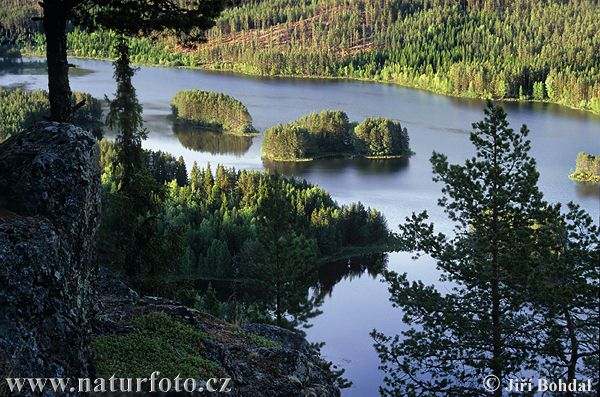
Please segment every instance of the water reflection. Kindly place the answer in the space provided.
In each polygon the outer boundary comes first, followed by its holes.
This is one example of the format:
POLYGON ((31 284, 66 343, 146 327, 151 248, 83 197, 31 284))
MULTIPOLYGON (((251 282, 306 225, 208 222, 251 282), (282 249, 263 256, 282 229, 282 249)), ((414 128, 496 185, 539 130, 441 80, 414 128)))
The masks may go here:
MULTIPOLYGON (((16 75, 39 76, 47 76, 47 62, 44 60, 36 58, 24 58, 17 61, 6 61, 4 62, 0 61, 0 75, 16 75)), ((75 66, 70 68, 69 73, 70 77, 81 77, 93 73, 92 70, 75 66)))
POLYGON ((173 131, 182 145, 188 149, 200 152, 207 152, 213 154, 233 154, 240 157, 246 153, 252 144, 252 138, 213 131, 194 126, 173 125, 173 131))
POLYGON ((346 169, 352 169, 363 175, 372 175, 395 174, 409 167, 409 158, 385 159, 373 159, 361 158, 357 159, 339 158, 331 158, 329 159, 321 159, 312 161, 292 162, 275 162, 264 159, 263 162, 264 167, 270 170, 277 171, 285 175, 304 176, 308 175, 315 170, 336 172, 346 169))
POLYGON ((29 75, 43 75, 47 74, 47 66, 46 62, 38 61, 27 61, 23 60, 21 61, 0 62, 0 75, 8 74, 29 75))
POLYGON ((592 198, 600 198, 600 184, 596 183, 590 183, 576 182, 576 192, 578 197, 581 198, 591 197, 592 198))
MULTIPOLYGON (((367 275, 374 279, 386 269, 388 261, 388 253, 378 253, 351 257, 338 260, 322 265, 314 276, 304 278, 306 282, 288 284, 288 286, 295 286, 299 290, 290 295, 304 296, 304 300, 297 303, 299 311, 294 314, 295 325, 299 328, 306 328, 310 319, 322 314, 320 309, 326 298, 330 297, 335 286, 343 280, 353 280, 367 275)), ((193 286, 202 296, 211 284, 221 302, 234 302, 245 305, 260 303, 264 296, 259 292, 251 288, 242 281, 216 279, 212 280, 204 278, 193 280, 193 286)))
POLYGON ((313 288, 314 295, 322 298, 330 296, 336 284, 345 279, 352 280, 367 275, 374 279, 384 271, 387 265, 388 259, 388 254, 384 253, 376 253, 367 255, 352 257, 330 263, 320 268, 318 275, 318 282, 313 288))

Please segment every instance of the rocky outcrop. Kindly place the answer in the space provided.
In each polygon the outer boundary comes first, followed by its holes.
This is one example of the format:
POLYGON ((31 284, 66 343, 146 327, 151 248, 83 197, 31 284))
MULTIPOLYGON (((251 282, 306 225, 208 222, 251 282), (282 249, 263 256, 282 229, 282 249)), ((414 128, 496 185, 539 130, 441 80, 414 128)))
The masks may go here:
POLYGON ((86 131, 68 124, 41 123, 0 144, 0 380, 9 374, 13 377, 33 377, 85 376, 91 372, 89 350, 91 309, 93 302, 93 279, 95 275, 95 241, 100 209, 100 187, 99 148, 93 136, 86 131))
POLYGON ((327 365, 316 350, 298 333, 278 327, 264 324, 246 324, 241 327, 221 321, 207 314, 185 307, 175 301, 154 297, 140 297, 106 269, 100 269, 98 284, 100 288, 98 299, 100 307, 94 331, 96 335, 126 334, 131 330, 128 324, 138 316, 157 311, 162 311, 206 333, 209 337, 202 348, 203 356, 225 370, 224 377, 231 377, 231 392, 226 395, 236 397, 338 397, 340 393, 332 378, 327 365))

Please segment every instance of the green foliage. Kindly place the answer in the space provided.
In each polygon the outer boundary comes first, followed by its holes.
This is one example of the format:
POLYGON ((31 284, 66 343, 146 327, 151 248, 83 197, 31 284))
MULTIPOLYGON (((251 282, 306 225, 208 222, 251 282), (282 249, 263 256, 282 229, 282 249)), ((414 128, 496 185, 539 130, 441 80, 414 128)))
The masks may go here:
MULTIPOLYGON (((280 325, 295 326, 317 313, 313 308, 319 303, 306 297, 308 289, 315 281, 318 256, 332 255, 351 247, 383 246, 389 243, 390 236, 382 214, 359 203, 340 207, 327 192, 300 179, 289 179, 276 174, 253 171, 239 171, 218 166, 215 173, 210 168, 200 169, 194 163, 188 178, 182 179, 186 164, 163 152, 143 151, 145 172, 138 177, 135 191, 141 192, 132 197, 120 193, 112 173, 112 163, 118 159, 115 143, 104 140, 100 143, 103 174, 103 210, 99 243, 100 262, 129 276, 131 282, 137 290, 187 301, 212 314, 236 322, 244 318, 256 321, 270 321, 272 314, 280 319, 280 325), (234 301, 220 302, 212 286, 201 296, 176 293, 168 282, 170 275, 181 280, 214 279, 229 281, 239 280, 241 290, 234 301), (284 314, 289 315, 289 321, 283 321, 284 314), (165 183, 159 190, 157 182, 165 183)), ((179 283, 176 288, 180 290, 184 287, 179 283)))
POLYGON ((85 103, 82 107, 77 110, 73 116, 73 124, 91 129, 100 128, 103 124, 102 119, 103 111, 101 102, 87 93, 78 92, 74 92, 72 98, 74 105, 85 103))
POLYGON ((193 89, 194 90, 179 91, 171 101, 173 115, 177 122, 194 124, 207 128, 242 135, 248 134, 253 135, 257 132, 252 125, 252 119, 246 107, 239 101, 227 95, 221 93, 204 91, 193 89))
POLYGON ((312 152, 318 150, 336 152, 345 150, 351 143, 350 131, 351 127, 348 117, 344 112, 338 110, 336 111, 326 110, 319 113, 314 112, 307 116, 304 116, 291 124, 306 129, 310 134, 310 146, 309 151, 312 152))
POLYGON ((539 101, 546 99, 545 86, 543 82, 540 81, 533 84, 533 98, 536 100, 541 100, 539 101))
POLYGON ((306 319, 314 313, 304 307, 313 303, 306 299, 306 288, 316 276, 316 268, 315 264, 318 252, 317 243, 314 238, 308 238, 298 230, 294 229, 291 223, 293 212, 289 197, 290 192, 279 187, 283 181, 276 174, 268 177, 270 182, 259 185, 256 215, 258 231, 257 235, 258 241, 263 247, 261 254, 257 257, 253 257, 241 271, 247 280, 247 288, 260 297, 265 308, 274 312, 278 326, 293 325, 306 319), (296 317, 293 324, 289 324, 286 314, 296 317))
POLYGON ((541 371, 542 377, 553 380, 564 379, 571 383, 574 379, 590 379, 593 389, 597 391, 600 384, 598 369, 600 361, 598 336, 600 332, 600 308, 598 304, 598 291, 600 287, 600 229, 586 212, 577 205, 569 202, 564 211, 559 204, 547 209, 545 222, 540 222, 538 227, 545 230, 545 238, 541 242, 545 248, 543 263, 533 276, 535 282, 527 289, 528 297, 532 303, 533 312, 537 314, 537 347, 541 350, 540 357, 543 361, 541 371))
MULTIPOLYGON (((205 66, 254 74, 345 77, 393 82, 451 95, 504 98, 527 98, 542 99, 600 113, 600 87, 597 49, 600 44, 595 24, 599 11, 598 2, 591 0, 522 0, 510 2, 449 2, 442 0, 430 0, 416 3, 412 1, 317 0, 309 2, 296 2, 289 0, 268 0, 257 2, 246 2, 225 11, 216 21, 216 26, 207 32, 208 45, 198 45, 197 51, 182 51, 171 37, 155 43, 147 38, 136 39, 132 53, 134 62, 180 66, 205 66), (544 84, 547 95, 542 98, 540 82, 544 84)), ((76 31, 69 36, 69 50, 78 56, 109 57, 112 37, 110 32, 96 32, 89 34, 76 31)), ((26 40, 34 49, 41 53, 40 40, 35 38, 26 40)))
POLYGON ((398 122, 383 118, 366 118, 363 122, 357 125, 355 129, 355 147, 357 152, 363 155, 371 157, 382 157, 400 155, 410 153, 408 132, 398 122))
POLYGON ((189 1, 155 0, 151 2, 144 0, 113 1, 93 0, 80 0, 71 6, 73 10, 71 17, 75 24, 93 30, 100 28, 110 29, 128 37, 142 35, 148 37, 162 33, 169 32, 181 42, 194 39, 201 41, 204 37, 204 31, 215 25, 215 18, 218 17, 226 2, 220 0, 210 1, 189 1))
POLYGON ((523 0, 512 2, 449 2, 442 0, 430 0, 416 3, 409 0, 394 1, 326 0, 299 3, 288 0, 272 0, 242 5, 224 12, 208 35, 210 45, 200 47, 198 55, 216 67, 266 75, 276 74, 345 77, 390 81, 452 95, 505 98, 535 97, 533 84, 550 76, 554 79, 553 96, 548 95, 549 100, 567 105, 600 111, 594 104, 600 95, 598 58, 594 55, 599 44, 594 26, 599 10, 596 1, 566 1, 523 0), (280 34, 260 34, 271 29, 280 34), (249 37, 243 35, 248 31, 256 33, 249 37))
POLYGON ((163 184, 175 180, 179 186, 187 185, 188 181, 187 171, 185 162, 182 156, 176 159, 175 157, 168 153, 160 151, 144 150, 143 149, 142 160, 150 173, 159 184, 163 184))
POLYGON ((47 93, 43 90, 39 90, 32 92, 28 92, 20 88, 14 89, 6 89, 0 88, 0 141, 1 141, 21 131, 25 128, 37 122, 42 120, 44 116, 48 114, 49 105, 47 93))
POLYGON ((109 103, 109 109, 106 120, 107 126, 117 132, 116 144, 117 150, 117 160, 113 171, 119 190, 126 192, 135 182, 136 174, 141 171, 142 164, 141 153, 141 143, 147 136, 147 130, 143 127, 142 108, 137 98, 136 91, 132 83, 132 78, 136 70, 130 66, 129 47, 126 39, 122 36, 116 43, 117 59, 113 62, 115 79, 117 83, 117 91, 113 100, 106 99, 109 103))
MULTIPOLYGON (((504 110, 489 103, 483 121, 473 124, 472 142, 477 154, 462 165, 450 165, 446 156, 435 152, 432 158, 434 180, 444 184, 439 202, 453 225, 453 235, 437 233, 426 212, 411 215, 401 227, 399 236, 403 250, 432 256, 441 272, 440 282, 451 284, 443 289, 425 285, 421 281, 410 282, 406 273, 385 272, 393 305, 403 309, 403 321, 410 326, 403 334, 390 337, 373 330, 372 336, 386 375, 381 395, 479 396, 484 377, 491 374, 497 377, 503 385, 529 371, 556 379, 566 376, 569 381, 592 372, 593 362, 598 363, 597 340, 589 336, 598 333, 599 308, 597 304, 599 236, 591 218, 572 204, 568 215, 561 215, 560 206, 549 206, 537 186, 538 176, 534 160, 529 154, 528 128, 524 125, 518 133, 510 128, 504 110)), ((492 395, 503 396, 502 386, 492 395)))
POLYGON ((310 158, 310 132, 305 128, 291 124, 285 125, 281 124, 274 127, 270 128, 265 132, 262 147, 262 151, 267 159, 278 161, 283 161, 310 158))
POLYGON ((201 354, 204 348, 203 343, 209 336, 193 327, 173 318, 164 312, 153 312, 136 318, 133 322, 133 331, 126 335, 95 336, 91 345, 94 363, 99 377, 108 378, 112 376, 127 378, 146 378, 155 371, 160 371, 161 376, 173 379, 178 375, 182 378, 206 379, 223 374, 224 370, 212 361, 203 358, 201 354))
POLYGON ((280 343, 255 334, 249 333, 245 335, 256 345, 271 349, 282 349, 282 345, 280 343))
POLYGON ((405 250, 433 256, 441 272, 440 280, 452 282, 452 290, 442 292, 433 286, 427 286, 420 282, 409 282, 406 274, 386 273, 392 303, 404 310, 403 321, 412 326, 399 337, 390 337, 374 332, 375 344, 386 373, 386 386, 382 390, 382 395, 394 395, 400 389, 410 396, 429 393, 442 396, 468 395, 479 386, 484 376, 492 374, 502 380, 517 376, 520 369, 528 366, 533 351, 528 331, 529 321, 523 312, 527 307, 510 281, 524 276, 536 265, 530 258, 535 255, 534 221, 544 204, 536 185, 538 176, 534 161, 529 155, 528 130, 524 125, 518 133, 509 128, 505 112, 490 103, 481 122, 473 124, 472 142, 476 149, 476 156, 461 165, 450 165, 444 155, 435 152, 431 158, 435 181, 444 182, 443 197, 439 202, 454 225, 454 237, 435 232, 433 224, 427 222, 428 213, 414 214, 399 228, 405 250), (423 379, 422 383, 413 379, 423 379))
MULTIPOLYGON (((169 185, 165 211, 175 223, 186 228, 186 252, 183 256, 191 268, 191 272, 208 276, 229 277, 233 275, 232 258, 236 258, 241 269, 256 262, 265 253, 264 242, 259 241, 259 214, 266 204, 267 191, 273 191, 282 196, 282 203, 289 212, 287 220, 290 228, 316 242, 320 254, 334 253, 346 246, 365 246, 386 241, 387 229, 382 215, 374 210, 366 209, 361 205, 339 207, 325 191, 302 180, 282 178, 282 176, 253 171, 238 171, 219 166, 215 175, 210 168, 202 170, 194 166, 191 171, 189 184, 185 186, 169 185)), ((280 208, 266 213, 267 220, 284 210, 280 208)))
POLYGON ((100 234, 99 254, 101 262, 119 272, 125 273, 131 284, 143 293, 153 293, 161 283, 164 273, 172 268, 172 262, 177 260, 181 252, 183 229, 175 226, 166 220, 162 213, 165 194, 164 182, 173 175, 174 183, 187 184, 187 175, 182 157, 176 162, 162 153, 144 152, 141 147, 142 140, 146 138, 147 132, 143 126, 142 107, 137 100, 136 91, 131 82, 135 69, 130 66, 128 43, 122 36, 116 46, 118 57, 114 62, 117 91, 114 100, 109 100, 109 110, 107 118, 107 126, 116 131, 117 136, 114 144, 104 143, 100 154, 111 157, 101 159, 101 164, 107 173, 102 176, 105 187, 103 194, 103 207, 100 234))
POLYGON ((342 111, 326 110, 320 113, 312 113, 297 120, 286 124, 281 124, 267 130, 264 137, 262 149, 267 159, 278 161, 284 161, 310 159, 321 157, 338 156, 390 157, 410 154, 408 133, 398 122, 383 118, 368 118, 358 125, 349 122, 348 116, 342 111))
POLYGON ((221 305, 218 299, 216 292, 211 283, 209 283, 207 288, 205 292, 202 297, 202 309, 211 315, 219 317, 221 309, 221 305))
MULTIPOLYGON (((39 90, 30 92, 20 88, 12 89, 8 89, 0 88, 0 141, 4 140, 37 122, 44 120, 45 117, 49 115, 49 103, 47 91, 39 90)), ((94 98, 89 94, 86 93, 74 92, 74 98, 77 103, 85 99, 85 105, 77 111, 74 121, 75 124, 83 128, 90 129, 97 128, 101 125, 102 107, 100 101, 94 98)))
POLYGON ((580 152, 576 159, 576 170, 569 177, 574 180, 580 182, 589 182, 600 183, 600 155, 594 156, 588 154, 584 152, 580 152))
POLYGON ((7 41, 12 42, 16 41, 20 37, 25 35, 30 31, 35 31, 40 29, 31 18, 39 15, 39 8, 33 1, 13 0, 3 0, 0 10, 0 30, 7 41))
MULTIPOLYGON (((176 180, 185 165, 166 154, 150 152, 142 156, 146 161, 147 174, 167 181, 162 193, 141 194, 131 199, 118 192, 111 171, 116 157, 115 145, 102 140, 101 145, 104 191, 99 250, 101 262, 130 275, 136 288, 148 289, 162 295, 167 290, 157 287, 167 281, 169 275, 190 279, 238 279, 243 281, 243 308, 251 318, 268 313, 290 314, 298 323, 311 314, 310 306, 315 302, 306 302, 307 289, 314 280, 317 256, 335 254, 347 248, 386 245, 390 237, 384 218, 379 212, 359 204, 340 206, 323 190, 299 179, 288 179, 276 174, 253 171, 239 171, 218 166, 215 173, 209 167, 200 170, 195 163, 185 184, 176 180), (135 203, 136 211, 130 210, 135 203)), ((240 319, 237 304, 220 302, 209 291, 200 298, 200 308, 233 321, 240 319)), ((157 188, 150 184, 150 190, 157 188)))

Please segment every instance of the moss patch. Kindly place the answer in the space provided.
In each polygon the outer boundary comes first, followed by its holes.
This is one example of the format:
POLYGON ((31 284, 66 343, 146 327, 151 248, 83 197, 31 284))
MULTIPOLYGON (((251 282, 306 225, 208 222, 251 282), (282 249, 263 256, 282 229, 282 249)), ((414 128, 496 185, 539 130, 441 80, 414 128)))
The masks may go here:
POLYGON ((155 312, 136 318, 133 322, 133 331, 127 335, 105 336, 97 336, 92 339, 92 352, 97 371, 97 376, 107 378, 114 374, 118 377, 148 377, 153 371, 160 371, 161 377, 174 378, 178 375, 184 378, 204 379, 221 375, 224 371, 219 365, 202 357, 200 352, 208 335, 187 324, 174 319, 164 312, 155 312))
POLYGON ((253 333, 247 332, 241 330, 234 333, 247 339, 254 344, 258 346, 267 348, 272 349, 276 349, 278 350, 283 349, 283 345, 280 343, 253 333))

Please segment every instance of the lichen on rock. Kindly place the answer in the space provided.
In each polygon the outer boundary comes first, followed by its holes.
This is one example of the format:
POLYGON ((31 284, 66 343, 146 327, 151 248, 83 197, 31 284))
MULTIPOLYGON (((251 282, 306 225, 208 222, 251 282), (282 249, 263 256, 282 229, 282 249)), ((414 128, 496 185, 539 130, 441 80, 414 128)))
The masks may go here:
POLYGON ((91 312, 94 299, 93 280, 95 276, 95 242, 100 210, 99 148, 95 139, 89 132, 69 124, 40 123, 0 144, 0 305, 0 375, 9 374, 13 377, 87 376, 92 373, 89 350, 91 312))

